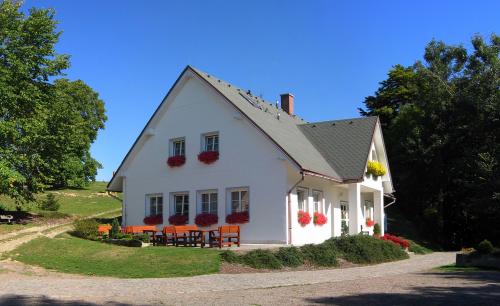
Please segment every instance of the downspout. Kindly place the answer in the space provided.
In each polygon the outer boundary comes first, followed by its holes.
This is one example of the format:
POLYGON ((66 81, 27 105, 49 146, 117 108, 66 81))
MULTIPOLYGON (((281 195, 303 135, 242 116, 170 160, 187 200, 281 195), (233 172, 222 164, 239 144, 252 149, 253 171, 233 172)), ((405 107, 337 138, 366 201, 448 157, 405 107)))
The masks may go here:
POLYGON ((384 209, 390 206, 396 202, 396 197, 393 197, 395 196, 389 193, 384 193, 384 196, 391 199, 392 200, 391 202, 384 206, 384 209))
POLYGON ((301 175, 301 179, 294 184, 288 192, 287 196, 288 200, 288 235, 289 239, 288 240, 288 244, 292 245, 292 218, 291 214, 292 210, 291 201, 291 194, 294 188, 295 189, 304 179, 304 174, 302 170, 300 173, 301 175))

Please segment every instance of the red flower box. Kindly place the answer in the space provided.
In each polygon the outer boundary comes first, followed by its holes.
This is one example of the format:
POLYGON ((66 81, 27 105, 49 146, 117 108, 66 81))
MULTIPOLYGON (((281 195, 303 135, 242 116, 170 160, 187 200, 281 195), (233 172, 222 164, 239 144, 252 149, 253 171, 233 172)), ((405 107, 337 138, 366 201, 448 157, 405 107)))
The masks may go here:
POLYGON ((379 238, 386 241, 389 241, 399 245, 400 246, 404 249, 410 248, 409 247, 410 245, 408 241, 404 239, 393 235, 387 234, 379 238))
POLYGON ((149 216, 144 218, 143 222, 147 225, 153 225, 162 224, 163 222, 163 216, 161 215, 158 215, 154 216, 149 216))
POLYGON ((206 164, 210 164, 218 160, 219 158, 219 152, 217 151, 203 151, 205 152, 201 152, 198 156, 198 160, 206 164))
POLYGON ((247 212, 235 212, 226 216, 226 222, 230 224, 235 224, 248 223, 249 221, 249 213, 247 212))
POLYGON ((171 167, 176 167, 180 166, 184 164, 186 160, 185 156, 181 155, 176 155, 178 156, 172 156, 167 159, 167 164, 171 167))
POLYGON ((309 213, 301 210, 299 211, 298 212, 298 222, 303 226, 305 226, 311 222, 311 217, 309 213))
POLYGON ((169 217, 169 223, 173 225, 183 225, 187 224, 188 220, 188 216, 186 215, 173 215, 169 217))
POLYGON ((366 226, 369 227, 375 226, 373 225, 375 224, 374 220, 372 220, 368 218, 366 220, 366 226))
POLYGON ((218 222, 218 216, 217 214, 209 213, 200 213, 202 214, 198 214, 195 219, 195 224, 198 224, 196 225, 204 227, 208 226, 219 223, 218 222))
POLYGON ((328 219, 327 218, 324 214, 317 212, 314 213, 313 221, 315 225, 322 225, 326 224, 328 219))

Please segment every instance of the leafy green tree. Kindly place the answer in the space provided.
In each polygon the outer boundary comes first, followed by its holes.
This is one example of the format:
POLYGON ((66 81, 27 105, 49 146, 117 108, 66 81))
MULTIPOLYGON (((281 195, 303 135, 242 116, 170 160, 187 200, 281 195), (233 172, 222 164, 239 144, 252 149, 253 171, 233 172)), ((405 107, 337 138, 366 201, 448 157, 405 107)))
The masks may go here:
POLYGON ((500 216, 500 36, 492 35, 489 43, 479 36, 473 37, 471 51, 462 46, 450 46, 438 41, 430 42, 425 51, 423 62, 418 61, 410 67, 394 66, 375 94, 365 99, 365 109, 359 110, 364 116, 379 115, 382 122, 393 176, 400 205, 408 217, 417 221, 428 234, 438 238, 444 245, 451 246, 473 245, 485 237, 497 243, 500 239, 500 231, 496 223, 500 216))
POLYGON ((98 130, 104 127, 105 116, 103 103, 95 92, 81 81, 72 82, 64 79, 57 79, 70 64, 68 55, 57 54, 54 49, 61 33, 56 31, 56 23, 53 9, 30 9, 28 16, 20 11, 20 2, 7 0, 0 2, 0 193, 14 198, 18 203, 34 200, 33 194, 48 187, 81 186, 87 182, 94 179, 99 163, 92 158, 89 152, 90 144, 95 140, 98 130))

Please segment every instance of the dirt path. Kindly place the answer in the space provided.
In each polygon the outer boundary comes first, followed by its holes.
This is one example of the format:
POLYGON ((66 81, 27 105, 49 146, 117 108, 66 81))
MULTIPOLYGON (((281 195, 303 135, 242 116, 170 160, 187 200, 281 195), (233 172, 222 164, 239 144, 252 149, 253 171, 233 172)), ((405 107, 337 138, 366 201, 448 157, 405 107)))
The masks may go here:
MULTIPOLYGON (((4 272, 0 274, 0 296, 15 295, 19 297, 31 298, 42 295, 49 299, 58 300, 80 300, 101 303, 111 301, 119 303, 142 304, 190 304, 195 303, 204 304, 225 303, 229 304, 252 303, 263 304, 258 301, 265 290, 271 291, 286 287, 281 298, 289 298, 297 292, 297 288, 322 288, 329 289, 349 283, 353 285, 352 290, 360 289, 356 284, 361 281, 367 283, 378 283, 380 278, 403 278, 407 275, 415 273, 454 262, 455 253, 435 253, 427 255, 413 256, 407 260, 371 266, 366 266, 344 269, 264 273, 232 274, 219 274, 190 277, 161 279, 123 279, 77 276, 57 273, 36 274, 31 276, 14 271, 10 267, 16 263, 0 261, 0 267, 4 272), (253 300, 243 299, 252 292, 253 300)), ((266 303, 274 304, 274 300, 268 298, 266 303)))
MULTIPOLYGON (((51 238, 59 234, 67 231, 71 229, 74 219, 61 222, 57 222, 45 225, 37 226, 32 227, 18 231, 2 235, 0 235, 0 255, 4 252, 10 251, 18 247, 18 246, 41 236, 47 236, 51 238)), ((91 218, 98 217, 105 214, 122 211, 119 209, 115 209, 113 210, 107 211, 85 217, 86 218, 91 218)))

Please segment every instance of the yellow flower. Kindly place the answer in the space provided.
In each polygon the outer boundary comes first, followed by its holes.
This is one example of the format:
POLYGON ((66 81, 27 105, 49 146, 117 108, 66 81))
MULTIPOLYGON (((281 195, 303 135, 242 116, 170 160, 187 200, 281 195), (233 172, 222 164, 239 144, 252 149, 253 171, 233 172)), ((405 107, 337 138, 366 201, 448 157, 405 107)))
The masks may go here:
POLYGON ((382 163, 381 163, 377 161, 371 160, 372 161, 368 161, 367 168, 367 173, 369 173, 375 176, 381 176, 385 175, 387 171, 382 163))

